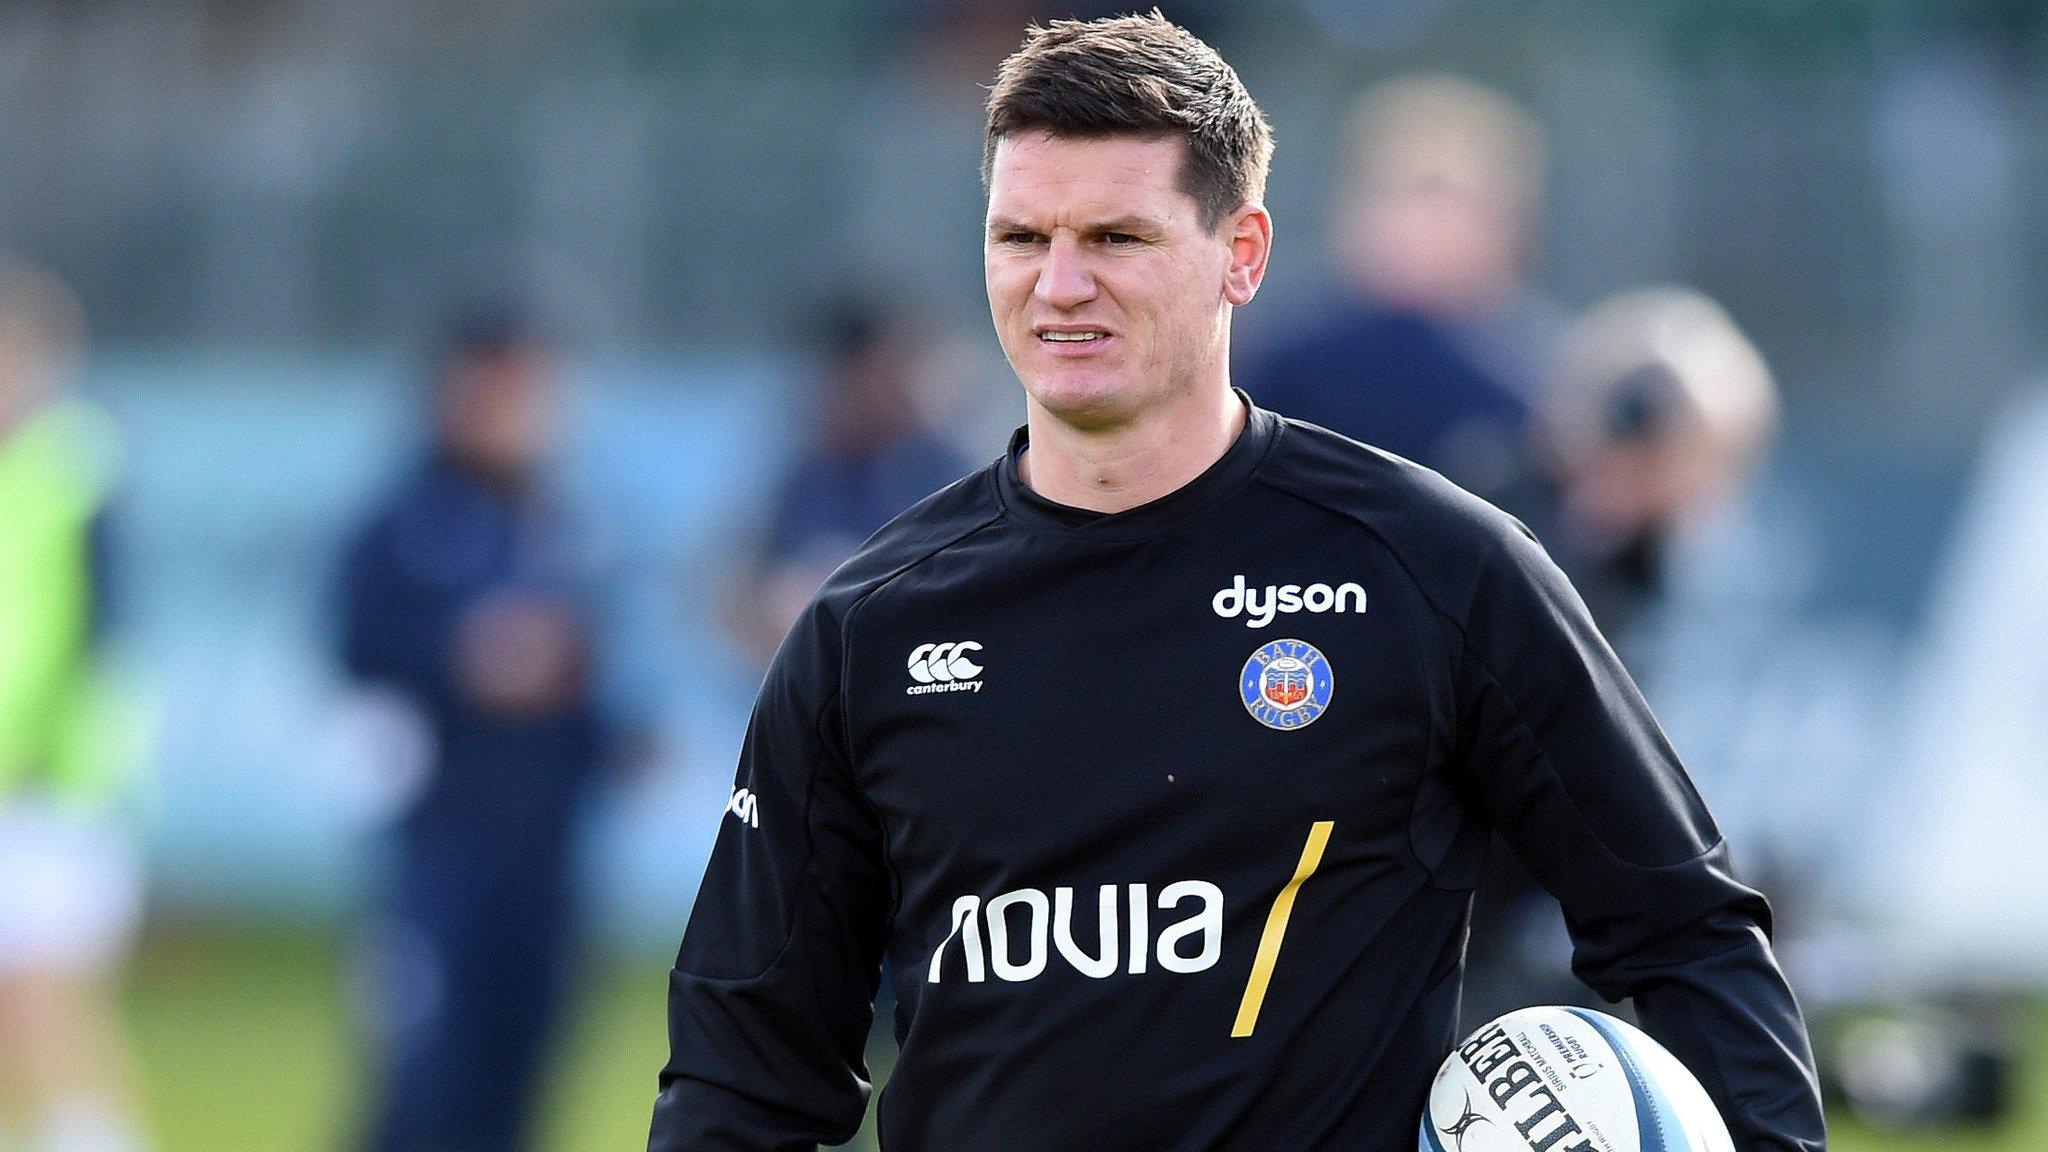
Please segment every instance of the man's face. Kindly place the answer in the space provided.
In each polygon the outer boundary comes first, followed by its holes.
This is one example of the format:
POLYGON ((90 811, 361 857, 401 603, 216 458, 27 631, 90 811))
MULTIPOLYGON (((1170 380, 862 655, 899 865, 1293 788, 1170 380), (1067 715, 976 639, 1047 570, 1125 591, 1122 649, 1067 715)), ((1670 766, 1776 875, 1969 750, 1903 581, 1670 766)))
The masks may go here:
POLYGON ((1079 426, 1110 427, 1174 402, 1226 367, 1230 307, 1250 300, 1264 266, 1264 210, 1244 207, 1213 229, 1203 226, 1198 203, 1177 184, 1188 145, 1177 137, 1072 138, 1031 131, 1000 141, 992 164, 984 269, 991 313, 1006 355, 1032 401, 1062 421, 1079 426), (1247 214, 1255 215, 1256 242, 1248 246, 1241 236, 1247 214))
POLYGON ((456 457, 487 472, 515 476, 534 469, 546 454, 552 436, 557 369, 553 356, 542 350, 521 348, 475 357, 451 366, 441 394, 441 435, 456 457))
POLYGON ((1522 245, 1520 217, 1500 190, 1431 177, 1370 183, 1358 196, 1348 223, 1344 255, 1351 277, 1384 301, 1428 315, 1455 318, 1497 308, 1502 297, 1515 291, 1522 245))

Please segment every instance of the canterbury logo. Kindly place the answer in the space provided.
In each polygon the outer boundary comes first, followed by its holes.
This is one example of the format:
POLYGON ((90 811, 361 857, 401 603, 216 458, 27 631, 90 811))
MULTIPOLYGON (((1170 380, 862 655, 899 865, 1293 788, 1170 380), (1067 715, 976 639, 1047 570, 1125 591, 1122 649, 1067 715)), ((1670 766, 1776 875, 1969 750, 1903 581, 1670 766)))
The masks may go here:
POLYGON ((948 692, 979 692, 982 686, 981 675, 985 668, 972 660, 969 653, 982 651, 982 644, 972 641, 921 644, 911 652, 907 664, 907 671, 916 684, 906 688, 906 694, 915 695, 948 692))

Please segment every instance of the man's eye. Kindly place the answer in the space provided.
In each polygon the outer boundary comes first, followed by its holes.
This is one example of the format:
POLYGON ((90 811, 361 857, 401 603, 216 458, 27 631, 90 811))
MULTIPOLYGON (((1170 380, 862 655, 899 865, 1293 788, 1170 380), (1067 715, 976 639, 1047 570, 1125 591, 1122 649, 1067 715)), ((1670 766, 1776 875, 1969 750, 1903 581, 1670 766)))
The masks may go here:
POLYGON ((1138 243, 1138 238, 1130 234, 1115 232, 1103 234, 1103 241, 1110 246, 1124 246, 1138 243))
POLYGON ((1039 238, 1038 234, 1024 231, 1014 231, 1001 234, 998 238, 1000 243, 1009 244, 1027 244, 1035 242, 1039 238))

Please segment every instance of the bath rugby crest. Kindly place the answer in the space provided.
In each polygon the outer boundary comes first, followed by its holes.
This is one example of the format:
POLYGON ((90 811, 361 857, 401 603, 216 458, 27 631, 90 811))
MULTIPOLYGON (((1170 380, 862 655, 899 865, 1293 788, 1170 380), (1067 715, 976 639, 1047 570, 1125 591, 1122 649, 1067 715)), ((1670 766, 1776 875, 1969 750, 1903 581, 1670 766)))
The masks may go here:
POLYGON ((1316 720, 1328 707, 1335 686, 1331 666, 1318 649, 1301 640, 1282 639, 1269 642, 1255 651, 1245 665, 1240 678, 1240 696, 1251 716, 1269 727, 1282 730, 1298 729, 1316 720))

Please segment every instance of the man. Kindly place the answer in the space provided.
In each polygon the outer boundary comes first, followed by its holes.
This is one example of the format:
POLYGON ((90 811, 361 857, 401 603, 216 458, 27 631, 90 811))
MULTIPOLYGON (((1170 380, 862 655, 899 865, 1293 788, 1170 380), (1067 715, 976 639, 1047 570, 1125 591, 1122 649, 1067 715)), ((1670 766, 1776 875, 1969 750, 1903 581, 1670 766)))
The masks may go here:
POLYGON ((431 738, 433 761, 398 825, 378 960, 382 1021, 388 1033, 388 1080, 369 1145, 379 1152, 511 1152, 523 1135, 541 1057, 563 992, 573 924, 573 838, 607 751, 608 735, 591 688, 587 576, 581 534, 543 481, 558 370, 546 336, 515 310, 491 306, 455 323, 433 373, 434 439, 428 459, 391 497, 352 546, 344 576, 343 659, 355 678, 414 712, 431 738))
POLYGON ((1526 273, 1540 212, 1544 145, 1540 125, 1508 97, 1460 77, 1425 75, 1392 80, 1363 95, 1350 118, 1343 151, 1347 159, 1334 209, 1339 285, 1301 325, 1251 362, 1240 381, 1259 403, 1423 463, 1492 500, 1522 472, 1529 409, 1564 321, 1559 311, 1527 284, 1526 273))
POLYGON ((1647 1025, 1702 1077, 1748 1152, 1816 1152, 1824 1138, 1803 1024, 1768 949, 1764 900, 1728 877, 1725 847, 1641 702, 1561 577, 1513 521, 1417 466, 1249 406, 1228 384, 1229 322, 1263 279, 1273 226, 1260 201, 1271 143, 1263 119, 1229 67, 1205 45, 1156 15, 1037 27, 1001 69, 988 104, 986 280, 996 329, 1027 394, 1027 422, 1003 460, 933 496, 887 527, 830 580, 778 652, 752 718, 734 795, 671 979, 670 1038, 650 1148, 792 1152, 853 1135, 868 1091, 861 1054, 883 961, 893 974, 901 1057, 879 1107, 879 1133, 890 1151, 1410 1149, 1433 1069, 1455 1040, 1464 921, 1489 825, 1500 827, 1573 914, 1580 974, 1611 996, 1634 995, 1647 1025))
POLYGON ((133 1065, 118 1018, 118 981, 143 916, 142 866, 121 814, 142 735, 101 667, 108 603, 106 508, 118 456, 114 434, 99 410, 64 393, 84 344, 84 311, 69 289, 48 272, 0 256, 0 1126, 40 1152, 135 1152, 147 1145, 132 1098, 133 1065))

